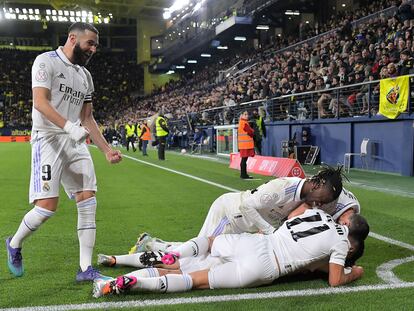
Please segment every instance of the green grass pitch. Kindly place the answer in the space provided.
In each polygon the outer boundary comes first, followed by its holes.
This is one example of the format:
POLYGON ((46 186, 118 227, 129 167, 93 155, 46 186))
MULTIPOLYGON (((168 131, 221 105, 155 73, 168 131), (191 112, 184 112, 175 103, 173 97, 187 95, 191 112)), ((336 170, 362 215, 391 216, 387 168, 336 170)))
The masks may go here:
MULTIPOLYGON (((0 236, 3 241, 0 250, 0 308, 9 308, 92 303, 100 303, 196 297, 291 291, 302 292, 309 289, 329 288, 326 279, 311 277, 278 280, 273 285, 254 289, 197 291, 177 294, 157 294, 137 293, 120 297, 91 298, 92 284, 77 284, 74 277, 78 268, 78 249, 76 228, 77 216, 75 204, 62 191, 58 213, 26 241, 22 250, 25 263, 25 276, 16 279, 7 271, 4 239, 15 232, 24 214, 31 208, 28 202, 28 187, 30 171, 30 145, 23 143, 1 143, 0 148, 0 236)), ((163 239, 181 241, 189 239, 198 233, 211 203, 227 190, 168 171, 126 158, 118 165, 109 165, 96 148, 91 148, 98 181, 97 235, 94 262, 98 253, 125 254, 133 244, 140 232, 146 231, 163 239)), ((352 170, 349 176, 352 184, 345 184, 358 198, 362 207, 362 214, 367 217, 373 232, 414 246, 414 178, 352 170)), ((414 310, 413 287, 382 290, 291 297, 159 306, 147 309, 172 310, 324 310, 414 310)), ((242 190, 254 188, 271 178, 255 175, 260 180, 246 181, 238 179, 238 172, 230 169, 226 163, 186 156, 176 153, 168 153, 166 162, 157 161, 155 151, 150 151, 150 156, 145 158, 138 153, 128 153, 133 157, 232 188, 242 190)), ((370 237, 367 239, 365 256, 359 262, 365 269, 364 278, 346 287, 386 284, 376 273, 377 266, 390 261, 414 256, 414 251, 370 237)), ((414 261, 395 266, 392 271, 402 282, 414 282, 414 261)), ((113 276, 130 271, 128 268, 101 268, 102 273, 113 276)), ((307 166, 306 170, 309 174, 316 173, 316 168, 307 166)), ((105 309, 118 309, 117 305, 108 305, 105 309)))

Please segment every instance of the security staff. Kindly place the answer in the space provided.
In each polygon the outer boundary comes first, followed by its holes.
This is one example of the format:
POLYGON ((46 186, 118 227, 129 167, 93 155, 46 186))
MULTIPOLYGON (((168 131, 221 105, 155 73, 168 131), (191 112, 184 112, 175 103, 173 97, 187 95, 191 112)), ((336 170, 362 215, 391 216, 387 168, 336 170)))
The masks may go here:
POLYGON ((129 150, 129 144, 131 143, 133 150, 133 152, 137 151, 134 145, 135 139, 135 124, 134 126, 131 120, 129 120, 127 125, 125 125, 126 139, 126 148, 128 152, 129 150))
POLYGON ((240 154, 241 159, 240 166, 241 171, 240 178, 245 179, 253 179, 247 173, 247 163, 248 157, 252 157, 255 155, 254 148, 254 142, 253 138, 254 134, 254 130, 250 126, 248 122, 249 115, 248 111, 243 111, 240 117, 238 128, 238 147, 240 154))
POLYGON ((147 151, 147 147, 148 143, 151 139, 151 133, 150 129, 147 124, 147 122, 148 121, 144 120, 142 126, 142 128, 140 137, 140 141, 142 141, 142 150, 143 156, 148 156, 147 151))
POLYGON ((141 152, 142 148, 142 143, 143 143, 141 138, 140 138, 142 134, 142 122, 140 121, 136 126, 136 132, 138 139, 138 148, 141 152))
POLYGON ((253 139, 254 139, 254 144, 258 155, 262 155, 262 144, 263 136, 265 139, 266 135, 266 129, 264 121, 262 116, 260 116, 257 109, 256 108, 253 112, 253 120, 251 121, 255 122, 255 127, 252 127, 255 131, 253 139))
POLYGON ((158 143, 158 159, 161 160, 165 160, 165 148, 167 137, 169 133, 169 131, 166 120, 163 114, 159 114, 159 115, 156 120, 156 135, 158 143))

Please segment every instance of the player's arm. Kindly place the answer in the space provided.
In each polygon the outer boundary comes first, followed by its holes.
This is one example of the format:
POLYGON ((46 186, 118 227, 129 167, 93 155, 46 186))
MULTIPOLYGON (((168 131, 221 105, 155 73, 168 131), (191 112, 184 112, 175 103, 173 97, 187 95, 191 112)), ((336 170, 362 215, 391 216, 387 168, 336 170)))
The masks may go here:
POLYGON ((59 113, 51 104, 50 106, 51 93, 49 89, 44 87, 33 87, 32 91, 33 93, 33 104, 35 109, 37 110, 48 120, 57 126, 61 128, 67 133, 69 134, 70 138, 77 142, 83 142, 88 135, 88 132, 83 128, 76 125, 59 114, 59 113))
POLYGON ((350 272, 349 273, 345 273, 344 266, 339 264, 333 263, 329 263, 329 285, 332 286, 340 286, 346 284, 347 284, 361 278, 364 272, 363 268, 359 266, 354 266, 352 267, 350 272))
POLYGON ((109 163, 119 163, 122 159, 121 152, 118 150, 113 150, 107 142, 100 131, 98 126, 93 116, 92 110, 93 110, 91 102, 86 102, 83 106, 80 117, 81 117, 81 123, 84 127, 88 129, 90 137, 93 141, 96 146, 104 153, 109 163))
POLYGON ((250 191, 251 194, 241 193, 241 201, 240 210, 243 216, 255 225, 259 231, 264 234, 271 234, 274 232, 275 228, 264 219, 262 217, 259 213, 258 210, 267 208, 271 208, 277 205, 281 199, 277 194, 273 183, 270 182, 264 185, 263 185, 256 189, 250 191))
POLYGON ((274 232, 275 228, 265 220, 263 219, 256 209, 252 208, 249 208, 248 205, 243 203, 243 200, 241 205, 240 210, 243 216, 245 217, 252 223, 257 227, 259 233, 266 234, 271 234, 274 232))
POLYGON ((33 97, 33 107, 37 110, 49 120, 57 126, 63 129, 65 125, 67 120, 58 113, 55 108, 50 105, 51 93, 49 89, 45 87, 35 87, 32 89, 33 97))

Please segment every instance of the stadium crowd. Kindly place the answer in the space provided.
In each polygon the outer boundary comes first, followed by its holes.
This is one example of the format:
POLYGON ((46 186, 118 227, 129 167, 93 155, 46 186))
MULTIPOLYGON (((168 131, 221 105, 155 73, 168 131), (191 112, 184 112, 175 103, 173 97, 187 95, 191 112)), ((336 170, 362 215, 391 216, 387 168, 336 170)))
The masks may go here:
MULTIPOLYGON (((337 98, 332 98, 324 89, 410 73, 414 64, 411 56, 414 52, 414 17, 411 10, 407 11, 404 0, 396 15, 388 17, 383 14, 352 27, 351 22, 372 12, 386 8, 396 3, 392 1, 371 1, 367 6, 355 11, 343 13, 340 18, 334 17, 323 26, 317 25, 312 29, 304 30, 302 36, 309 37, 337 27, 337 31, 320 36, 312 42, 300 44, 291 49, 279 50, 296 42, 293 38, 283 39, 279 38, 269 47, 224 59, 193 74, 187 74, 180 82, 172 82, 157 90, 151 96, 139 98, 137 90, 142 89, 142 72, 134 62, 133 55, 122 55, 110 53, 98 53, 89 68, 94 78, 96 92, 94 100, 96 111, 95 116, 98 121, 105 122, 105 126, 124 124, 129 120, 136 120, 147 117, 161 111, 165 114, 172 114, 175 119, 182 119, 194 115, 205 109, 223 106, 233 106, 252 100, 263 100, 310 91, 318 91, 312 102, 302 103, 299 95, 292 101, 289 110, 284 103, 276 106, 275 119, 285 119, 300 107, 309 112, 313 107, 314 117, 324 118, 336 115, 337 111, 343 116, 353 116, 366 114, 369 100, 374 108, 379 98, 378 85, 369 89, 366 85, 348 94, 342 94, 337 98), (218 71, 240 60, 245 68, 242 73, 221 82, 217 81, 218 71)), ((31 97, 30 90, 30 66, 37 53, 33 52, 17 52, 13 50, 0 50, 1 61, 0 94, 0 112, 3 111, 3 120, 7 126, 28 126, 30 122, 31 97)), ((203 117, 199 116, 199 120, 203 121, 203 117)))
MULTIPOLYGON (((382 13, 378 17, 369 19, 353 28, 350 22, 368 14, 393 5, 396 1, 374 1, 356 12, 349 12, 339 19, 334 17, 321 31, 338 27, 336 31, 321 36, 314 42, 301 44, 290 50, 278 52, 281 47, 295 43, 293 40, 280 40, 271 47, 247 56, 246 63, 256 63, 238 76, 232 77, 223 83, 212 83, 212 77, 218 76, 217 64, 198 72, 193 79, 197 83, 181 83, 173 84, 147 98, 139 100, 137 104, 142 110, 141 118, 163 109, 164 113, 171 113, 178 119, 205 109, 223 106, 231 106, 253 100, 265 99, 311 91, 321 91, 315 98, 315 103, 308 103, 307 112, 314 104, 315 116, 322 118, 335 115, 338 108, 342 117, 368 114, 368 96, 372 106, 378 107, 379 92, 377 84, 368 95, 368 85, 348 94, 341 94, 338 107, 337 99, 322 91, 330 88, 410 73, 413 63, 411 56, 414 51, 412 43, 414 22, 409 14, 401 14, 388 17, 382 13)), ((281 104, 276 118, 284 119, 291 113, 281 104)), ((309 37, 319 32, 314 30, 308 34, 309 37)), ((378 113, 373 108, 372 113, 378 113)))

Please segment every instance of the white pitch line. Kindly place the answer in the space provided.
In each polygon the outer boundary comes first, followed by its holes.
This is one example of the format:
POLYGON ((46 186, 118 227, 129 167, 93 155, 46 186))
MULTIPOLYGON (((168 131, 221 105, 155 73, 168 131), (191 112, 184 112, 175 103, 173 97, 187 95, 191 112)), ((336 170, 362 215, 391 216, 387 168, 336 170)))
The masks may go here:
POLYGON ((273 299, 291 297, 305 297, 323 295, 342 294, 366 291, 375 291, 396 289, 409 288, 414 288, 414 282, 405 282, 407 283, 394 284, 370 285, 351 287, 335 287, 315 289, 280 291, 242 294, 213 296, 176 298, 168 299, 135 300, 118 302, 104 302, 96 303, 74 304, 31 307, 11 308, 0 309, 0 311, 62 311, 79 310, 102 309, 137 308, 141 307, 160 306, 170 305, 193 304, 217 302, 239 301, 243 300, 262 299, 273 299))
POLYGON ((403 190, 393 189, 388 189, 376 186, 368 185, 358 182, 350 181, 350 184, 358 187, 364 189, 378 191, 380 192, 389 194, 402 196, 410 198, 414 198, 414 193, 412 192, 408 192, 403 190))
POLYGON ((404 248, 414 251, 414 245, 413 245, 403 242, 397 240, 372 232, 371 233, 370 231, 369 236, 382 241, 404 248))
POLYGON ((402 264, 408 263, 414 261, 414 256, 410 256, 405 258, 392 260, 381 265, 377 267, 376 272, 377 275, 385 282, 389 284, 399 284, 405 282, 401 280, 392 272, 394 268, 402 264))
POLYGON ((141 163, 161 169, 167 171, 180 175, 199 181, 205 183, 212 185, 216 187, 231 191, 232 192, 239 192, 240 190, 228 187, 224 185, 220 184, 192 175, 175 170, 149 162, 138 159, 127 155, 123 155, 123 157, 141 163))

